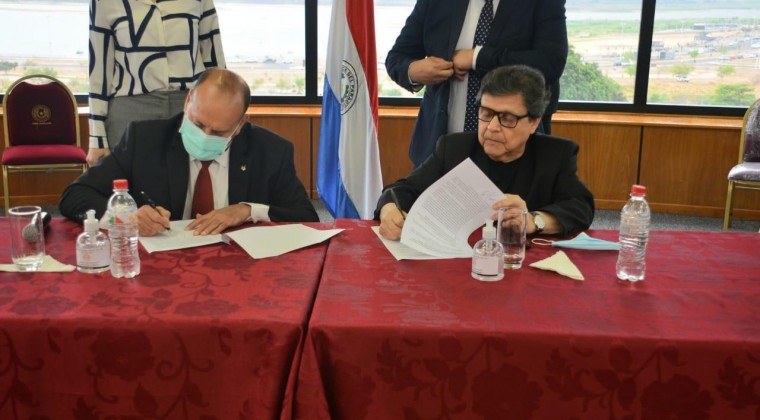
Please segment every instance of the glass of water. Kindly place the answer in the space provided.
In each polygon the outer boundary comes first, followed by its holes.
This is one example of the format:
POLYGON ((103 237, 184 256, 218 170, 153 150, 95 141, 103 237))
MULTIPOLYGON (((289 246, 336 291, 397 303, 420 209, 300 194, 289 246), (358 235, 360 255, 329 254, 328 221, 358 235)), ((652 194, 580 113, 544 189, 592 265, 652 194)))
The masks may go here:
POLYGON ((11 247, 11 256, 14 263, 20 271, 35 271, 39 269, 43 262, 45 254, 45 249, 42 213, 41 207, 36 206, 20 206, 9 209, 9 216, 11 247))
POLYGON ((521 268, 525 256, 527 229, 527 210, 510 207, 505 207, 498 210, 498 223, 497 238, 504 248, 504 269, 517 269, 521 268))

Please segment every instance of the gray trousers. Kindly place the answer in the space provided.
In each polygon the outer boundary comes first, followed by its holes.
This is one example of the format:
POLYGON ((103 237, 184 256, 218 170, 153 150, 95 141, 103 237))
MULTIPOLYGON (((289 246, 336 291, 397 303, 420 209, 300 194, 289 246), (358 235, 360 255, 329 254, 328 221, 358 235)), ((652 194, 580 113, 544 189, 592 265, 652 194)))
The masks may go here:
POLYGON ((184 104, 188 91, 163 91, 131 96, 115 97, 110 100, 108 114, 106 121, 106 130, 108 138, 108 147, 112 150, 120 141, 129 123, 136 121, 170 118, 183 110, 184 104))

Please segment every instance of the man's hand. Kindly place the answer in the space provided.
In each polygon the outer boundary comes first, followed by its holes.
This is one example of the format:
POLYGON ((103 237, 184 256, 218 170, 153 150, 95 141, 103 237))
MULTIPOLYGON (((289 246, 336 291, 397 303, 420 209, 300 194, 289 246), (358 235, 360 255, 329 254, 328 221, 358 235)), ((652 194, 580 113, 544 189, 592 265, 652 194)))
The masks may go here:
POLYGON ((379 232, 382 237, 391 240, 399 240, 404 223, 404 216, 394 203, 388 203, 381 208, 380 215, 380 223, 381 221, 379 232))
MULTIPOLYGON (((503 198, 491 206, 493 210, 497 211, 501 208, 517 209, 522 210, 528 212, 527 203, 518 195, 509 194, 505 194, 503 198)), ((517 217, 521 213, 511 212, 504 212, 504 217, 509 217, 513 218, 517 217)), ((492 216, 493 221, 498 219, 498 213, 494 213, 492 216)))
POLYGON ((251 206, 240 203, 220 209, 217 209, 203 215, 199 214, 196 217, 185 229, 194 231, 194 235, 199 235, 218 234, 228 228, 237 226, 245 222, 251 215, 251 206))
POLYGON ((98 164, 99 160, 106 156, 110 154, 110 150, 107 148, 90 148, 88 151, 87 157, 86 159, 89 166, 94 166, 98 164))
POLYGON ((144 205, 138 209, 137 216, 139 235, 146 237, 152 236, 165 231, 170 228, 170 219, 171 213, 167 210, 159 206, 154 209, 148 205, 144 205))
POLYGON ((425 57, 427 58, 415 61, 410 66, 408 71, 411 82, 427 85, 433 85, 441 83, 449 79, 454 73, 454 67, 453 62, 437 57, 425 57))
POLYGON ((455 52, 452 58, 454 69, 454 74, 458 79, 462 80, 472 69, 472 64, 474 49, 463 49, 455 51, 455 52))

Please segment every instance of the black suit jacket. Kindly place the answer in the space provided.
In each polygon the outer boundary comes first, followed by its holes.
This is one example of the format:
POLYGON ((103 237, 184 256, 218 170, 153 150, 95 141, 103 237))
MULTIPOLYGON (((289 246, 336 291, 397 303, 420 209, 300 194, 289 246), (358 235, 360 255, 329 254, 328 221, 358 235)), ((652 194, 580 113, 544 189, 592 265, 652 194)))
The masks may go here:
MULTIPOLYGON (((136 122, 129 125, 122 140, 109 156, 83 174, 63 192, 59 205, 62 214, 70 219, 83 220, 88 209, 95 209, 98 219, 105 212, 107 201, 112 193, 112 181, 123 177, 129 181, 130 193, 140 207, 146 203, 139 191, 144 191, 158 205, 170 211, 172 220, 182 219, 189 181, 189 157, 183 145, 181 136, 178 132, 184 113, 170 119, 136 122)), ((293 160, 294 151, 291 143, 274 133, 258 126, 247 123, 233 140, 230 147, 228 191, 230 205, 242 202, 259 203, 269 205, 269 216, 272 221, 318 221, 318 217, 302 185, 296 176, 293 160)))
MULTIPOLYGON (((552 102, 545 113, 550 114, 556 110, 559 96, 559 80, 564 70, 568 52, 568 44, 565 11, 565 0, 536 0, 532 1, 500 0, 487 41, 479 53, 476 64, 477 71, 481 77, 494 68, 505 65, 522 64, 530 66, 541 71, 552 90, 552 102)), ((411 62, 430 56, 451 60, 462 28, 469 0, 418 0, 394 45, 387 55, 385 63, 388 74, 398 84, 408 90, 414 90, 408 78, 408 69, 411 62)), ((440 136, 447 133, 450 84, 446 82, 426 87, 410 145, 409 155, 416 168, 434 151, 435 143, 440 136)))
POLYGON ((389 189, 394 189, 403 210, 408 211, 422 192, 448 172, 469 157, 504 193, 516 194, 525 200, 530 211, 541 211, 552 214, 560 222, 564 229, 562 235, 567 236, 587 228, 592 224, 594 213, 594 201, 591 193, 577 176, 577 155, 579 148, 574 142, 560 138, 539 134, 532 135, 526 143, 526 148, 513 180, 508 185, 504 185, 499 175, 503 172, 503 164, 491 160, 484 152, 475 133, 457 133, 441 137, 437 143, 435 151, 421 166, 414 170, 406 177, 386 187, 378 202, 374 218, 379 218, 380 209, 386 204, 393 202, 389 189))

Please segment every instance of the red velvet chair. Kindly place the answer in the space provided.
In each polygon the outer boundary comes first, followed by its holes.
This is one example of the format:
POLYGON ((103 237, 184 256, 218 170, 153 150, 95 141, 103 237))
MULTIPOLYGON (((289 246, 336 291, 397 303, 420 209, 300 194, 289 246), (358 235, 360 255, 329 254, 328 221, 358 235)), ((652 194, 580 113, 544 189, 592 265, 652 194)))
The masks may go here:
POLYGON ((733 208, 733 194, 735 189, 740 189, 760 191, 760 100, 756 100, 747 110, 744 117, 740 140, 739 157, 739 163, 731 169, 728 175, 728 190, 724 218, 723 231, 727 230, 731 225, 732 212, 733 208))
POLYGON ((4 202, 6 214, 10 206, 9 177, 10 173, 35 172, 72 171, 84 172, 87 168, 86 155, 80 146, 80 132, 76 100, 70 90, 60 81, 52 77, 44 75, 31 75, 20 78, 9 87, 3 99, 3 124, 5 139, 5 149, 2 155, 4 202))

